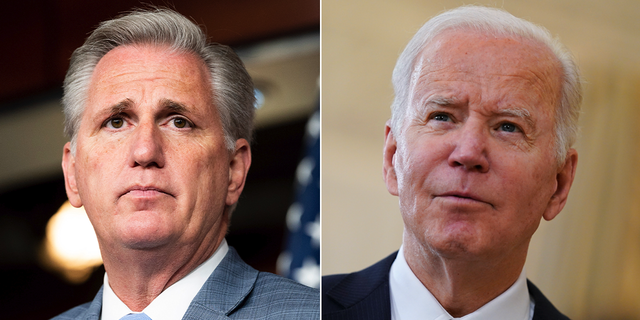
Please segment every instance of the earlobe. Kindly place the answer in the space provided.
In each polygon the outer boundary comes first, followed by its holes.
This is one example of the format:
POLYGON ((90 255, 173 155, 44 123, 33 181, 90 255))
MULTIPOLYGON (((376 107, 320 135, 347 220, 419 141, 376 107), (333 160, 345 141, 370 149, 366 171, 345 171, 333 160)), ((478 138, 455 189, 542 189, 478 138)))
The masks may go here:
POLYGON ((543 215, 543 218, 548 221, 554 219, 565 206, 571 186, 573 182, 575 175, 578 158, 577 151, 574 149, 570 149, 567 155, 564 163, 556 175, 556 189, 543 215))
POLYGON ((236 142, 235 150, 231 157, 229 167, 229 181, 226 201, 226 205, 231 206, 237 202, 243 189, 251 162, 251 150, 248 141, 244 139, 238 139, 236 142))
POLYGON ((70 204, 76 207, 82 207, 82 202, 80 198, 75 175, 75 157, 71 150, 71 145, 68 141, 63 148, 63 154, 62 165, 65 181, 65 187, 66 191, 70 204))
POLYGON ((385 128, 385 143, 383 151, 383 177, 387 188, 390 194, 397 196, 398 194, 397 186, 398 186, 396 173, 395 170, 395 159, 397 148, 397 144, 393 133, 390 127, 389 121, 387 121, 385 128))

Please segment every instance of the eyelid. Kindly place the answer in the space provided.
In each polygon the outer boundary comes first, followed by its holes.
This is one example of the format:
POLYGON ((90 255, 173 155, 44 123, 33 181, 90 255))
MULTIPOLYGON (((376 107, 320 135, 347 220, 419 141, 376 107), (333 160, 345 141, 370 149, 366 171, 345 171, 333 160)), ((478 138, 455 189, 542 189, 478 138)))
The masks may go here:
POLYGON ((439 110, 435 110, 429 113, 429 118, 432 118, 438 115, 448 115, 449 117, 450 113, 448 112, 447 112, 439 110))
POLYGON ((427 120, 433 120, 435 117, 440 116, 444 116, 448 117, 451 122, 455 121, 455 117, 449 112, 444 111, 440 110, 432 110, 428 115, 427 120))
POLYGON ((498 116, 500 120, 500 124, 507 122, 512 124, 519 128, 523 133, 525 128, 528 131, 535 131, 535 123, 530 114, 529 110, 525 108, 515 108, 513 109, 508 109, 502 110, 498 116))
POLYGON ((194 123, 191 120, 184 116, 180 114, 172 114, 174 115, 170 115, 167 122, 171 122, 177 119, 181 119, 187 122, 187 127, 183 128, 177 128, 180 129, 193 128, 195 127, 194 123))
POLYGON ((497 128, 497 129, 501 129, 502 126, 506 124, 509 124, 514 126, 516 130, 512 133, 520 132, 518 133, 524 133, 523 126, 520 125, 513 121, 510 121, 506 120, 498 123, 497 128))
POLYGON ((421 113, 430 117, 436 113, 443 113, 451 115, 456 112, 461 108, 454 104, 452 99, 438 98, 429 98, 425 102, 420 109, 421 113))
POLYGON ((101 127, 106 127, 108 123, 112 120, 119 118, 123 119, 123 121, 127 122, 127 116, 125 113, 121 112, 117 113, 113 113, 108 116, 102 123, 101 127))

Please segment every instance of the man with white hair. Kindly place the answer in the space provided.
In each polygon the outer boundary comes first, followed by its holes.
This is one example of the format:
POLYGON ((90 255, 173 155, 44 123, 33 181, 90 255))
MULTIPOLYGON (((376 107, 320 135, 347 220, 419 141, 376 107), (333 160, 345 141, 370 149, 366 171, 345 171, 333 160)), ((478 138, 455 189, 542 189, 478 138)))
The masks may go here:
POLYGON ((383 175, 388 191, 397 196, 404 225, 403 242, 399 251, 360 272, 323 277, 323 319, 566 319, 525 276, 524 267, 529 243, 542 218, 552 220, 564 207, 575 173, 578 153, 570 147, 575 142, 581 95, 580 77, 570 54, 544 29, 499 9, 473 6, 466 6, 442 13, 428 21, 411 40, 397 62, 393 75, 395 94, 391 119, 386 123, 383 159, 383 175))
POLYGON ((64 85, 65 130, 70 140, 63 149, 63 166, 67 195, 72 206, 84 206, 97 235, 106 272, 103 287, 92 301, 59 315, 54 319, 155 319, 319 319, 319 292, 279 276, 255 270, 245 263, 225 240, 231 214, 242 191, 251 161, 250 144, 255 101, 253 83, 239 58, 229 47, 208 42, 201 29, 182 15, 167 9, 134 12, 102 23, 73 54, 64 85))

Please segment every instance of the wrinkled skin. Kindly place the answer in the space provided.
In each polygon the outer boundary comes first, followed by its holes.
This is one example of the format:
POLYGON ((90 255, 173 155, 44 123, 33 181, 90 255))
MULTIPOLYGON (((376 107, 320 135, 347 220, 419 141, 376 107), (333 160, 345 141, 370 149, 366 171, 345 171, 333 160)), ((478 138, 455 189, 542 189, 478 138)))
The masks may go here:
POLYGON ((64 149, 63 162, 67 193, 72 206, 84 206, 96 232, 112 287, 116 290, 120 279, 124 284, 126 271, 140 278, 141 286, 155 286, 148 294, 152 296, 179 279, 211 255, 223 239, 228 225, 229 207, 236 203, 242 190, 251 160, 248 142, 242 138, 237 141, 234 150, 229 151, 225 146, 222 126, 210 89, 208 72, 203 62, 193 55, 173 52, 164 47, 142 46, 120 46, 107 53, 99 62, 92 77, 85 109, 77 135, 77 147, 74 155, 68 142, 64 149), (155 272, 163 274, 158 278, 142 283, 155 272))
POLYGON ((577 153, 571 148, 565 162, 558 167, 555 150, 554 118, 561 87, 561 66, 548 49, 535 42, 490 36, 468 31, 446 31, 427 45, 416 61, 412 79, 410 101, 400 129, 394 133, 387 123, 384 153, 384 177, 389 192, 399 197, 400 208, 405 227, 403 242, 406 259, 413 271, 431 291, 439 291, 429 279, 446 278, 449 286, 441 289, 455 296, 460 288, 455 278, 472 268, 491 270, 504 277, 504 283, 491 279, 492 283, 502 286, 489 295, 494 297, 516 280, 523 266, 530 239, 543 217, 552 220, 564 206, 575 172, 577 153))

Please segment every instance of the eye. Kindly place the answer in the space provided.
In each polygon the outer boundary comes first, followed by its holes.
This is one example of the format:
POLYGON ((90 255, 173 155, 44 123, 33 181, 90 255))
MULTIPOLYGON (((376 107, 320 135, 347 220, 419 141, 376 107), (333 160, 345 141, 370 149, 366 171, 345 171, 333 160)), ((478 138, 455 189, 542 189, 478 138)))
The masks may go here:
POLYGON ((500 125, 499 129, 506 132, 515 132, 520 131, 516 125, 511 123, 504 123, 500 125))
POLYGON ((105 126, 109 128, 116 129, 122 128, 124 125, 124 119, 120 117, 115 117, 106 121, 105 126))
POLYGON ((187 119, 179 117, 176 117, 171 120, 176 128, 188 128, 192 127, 192 125, 187 119))
POLYGON ((433 119, 437 121, 443 121, 445 122, 450 121, 450 117, 448 115, 444 114, 435 114, 437 115, 433 116, 433 119))

